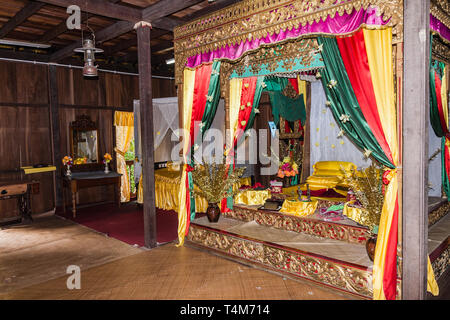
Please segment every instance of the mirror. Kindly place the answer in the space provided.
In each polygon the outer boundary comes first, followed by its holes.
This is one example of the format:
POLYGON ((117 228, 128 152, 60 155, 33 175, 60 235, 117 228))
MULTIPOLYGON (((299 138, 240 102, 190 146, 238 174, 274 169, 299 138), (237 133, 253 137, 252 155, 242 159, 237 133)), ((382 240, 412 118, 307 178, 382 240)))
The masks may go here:
POLYGON ((98 154, 98 131, 95 122, 91 121, 89 117, 85 115, 77 116, 76 120, 70 123, 70 136, 71 154, 75 165, 90 163, 97 163, 99 159, 98 154))

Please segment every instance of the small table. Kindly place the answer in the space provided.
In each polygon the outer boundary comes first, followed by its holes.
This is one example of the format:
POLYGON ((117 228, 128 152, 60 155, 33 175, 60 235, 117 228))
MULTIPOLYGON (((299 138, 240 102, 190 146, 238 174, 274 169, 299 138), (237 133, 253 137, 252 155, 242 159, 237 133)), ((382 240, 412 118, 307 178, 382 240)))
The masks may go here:
POLYGON ((122 175, 116 172, 112 172, 106 173, 103 171, 89 171, 85 172, 74 172, 69 176, 63 176, 62 182, 63 190, 63 206, 64 214, 66 211, 66 195, 65 191, 67 188, 71 192, 72 204, 72 209, 73 217, 76 218, 76 198, 78 191, 83 188, 87 188, 96 186, 109 185, 115 185, 115 196, 118 206, 120 206, 120 199, 121 177, 122 175))

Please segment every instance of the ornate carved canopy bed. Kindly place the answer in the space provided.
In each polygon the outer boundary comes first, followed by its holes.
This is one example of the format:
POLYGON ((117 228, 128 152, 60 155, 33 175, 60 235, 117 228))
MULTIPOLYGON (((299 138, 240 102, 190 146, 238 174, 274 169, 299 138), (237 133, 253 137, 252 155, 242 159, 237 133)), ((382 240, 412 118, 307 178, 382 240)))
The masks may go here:
MULTIPOLYGON (((286 0, 254 0, 241 2, 176 28, 174 32, 175 68, 180 104, 180 126, 190 134, 184 145, 183 154, 185 162, 182 169, 179 199, 179 245, 183 245, 185 237, 192 244, 268 268, 322 283, 340 290, 375 299, 395 299, 401 297, 401 273, 397 268, 397 235, 399 212, 399 170, 401 162, 398 132, 400 124, 398 117, 402 103, 401 91, 403 46, 403 0, 320 0, 308 1, 286 0), (233 133, 226 143, 225 152, 232 167, 236 146, 252 127, 259 112, 261 95, 266 91, 270 99, 274 123, 280 131, 280 150, 288 150, 279 160, 296 152, 302 154, 298 165, 308 165, 312 153, 303 148, 305 140, 314 149, 313 135, 324 127, 309 127, 310 115, 311 84, 319 87, 324 97, 321 109, 333 116, 330 125, 338 131, 336 143, 344 145, 347 141, 354 146, 346 152, 357 154, 366 161, 377 163, 380 168, 375 174, 382 182, 382 206, 373 264, 359 267, 350 263, 339 264, 336 257, 325 261, 314 253, 306 254, 282 249, 283 245, 275 245, 265 237, 247 241, 251 235, 250 229, 240 235, 238 222, 254 222, 259 225, 353 243, 366 239, 371 230, 358 224, 361 212, 346 206, 344 210, 353 222, 329 223, 318 217, 318 210, 326 199, 315 198, 310 204, 297 203, 297 186, 284 185, 288 195, 284 197, 283 207, 295 207, 301 214, 291 215, 281 212, 265 211, 251 206, 233 205, 233 199, 223 199, 222 214, 233 221, 224 230, 195 218, 192 173, 194 162, 189 152, 194 150, 211 124, 220 98, 225 100, 225 125, 233 133), (294 149, 295 139, 301 140, 299 150, 294 149), (195 121, 202 123, 194 128, 195 121)), ((441 116, 448 110, 446 102, 450 35, 449 6, 445 1, 432 1, 430 26, 433 33, 433 60, 430 68, 434 81, 434 106, 431 113, 436 135, 442 137, 443 167, 447 168, 448 142, 448 121, 441 116)), ((333 189, 343 197, 348 196, 342 168, 354 172, 356 165, 350 162, 339 163, 323 154, 316 161, 313 175, 298 176, 303 193, 333 189), (328 166, 318 161, 331 161, 328 166)), ((429 260, 429 291, 434 293, 438 290, 429 260)), ((448 184, 448 170, 443 181, 448 184)), ((329 148, 337 149, 334 142, 329 148)))

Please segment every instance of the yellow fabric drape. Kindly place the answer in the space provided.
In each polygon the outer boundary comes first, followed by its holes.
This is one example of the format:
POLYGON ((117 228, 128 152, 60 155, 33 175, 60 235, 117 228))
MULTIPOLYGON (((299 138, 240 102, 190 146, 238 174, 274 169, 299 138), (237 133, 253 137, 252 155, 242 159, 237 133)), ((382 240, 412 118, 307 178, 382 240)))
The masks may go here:
POLYGON ((297 78, 299 94, 303 94, 304 99, 304 103, 306 107, 307 99, 306 82, 305 80, 301 80, 299 76, 297 78))
POLYGON ((128 174, 125 160, 124 155, 128 150, 131 141, 134 137, 134 127, 130 126, 116 126, 116 152, 117 172, 122 174, 121 179, 121 186, 120 190, 121 198, 121 202, 126 202, 130 201, 130 189, 129 176, 128 174))
POLYGON ((229 97, 230 95, 229 110, 230 134, 230 141, 227 141, 228 144, 227 147, 228 152, 233 146, 234 137, 238 126, 238 122, 239 112, 241 104, 241 95, 242 91, 243 79, 239 78, 234 78, 230 80, 230 90, 229 97))
POLYGON ((187 190, 186 185, 187 174, 186 170, 187 166, 187 161, 186 157, 189 147, 189 137, 193 104, 193 100, 195 81, 195 70, 184 69, 183 94, 183 119, 184 141, 183 154, 184 164, 182 170, 182 174, 180 182, 179 197, 178 224, 178 242, 177 246, 183 246, 187 225, 187 215, 190 214, 188 209, 186 206, 186 194, 187 190))
MULTIPOLYGON (((397 130, 397 120, 392 57, 392 28, 380 30, 363 30, 370 71, 378 110, 385 137, 391 151, 394 165, 398 167, 399 153, 397 130)), ((378 230, 378 237, 374 259, 373 276, 373 296, 375 300, 386 299, 383 289, 383 277, 385 265, 385 260, 389 234, 391 230, 393 216, 397 199, 399 184, 397 172, 393 170, 392 178, 386 189, 384 202, 378 230)), ((435 283, 434 274, 428 271, 428 279, 430 283, 435 283)))
MULTIPOLYGON (((182 171, 171 171, 167 168, 155 170, 155 207, 165 210, 173 210, 177 212, 179 211, 179 199, 180 187, 182 175, 182 171)), ((208 205, 208 201, 204 198, 196 195, 195 200, 195 211, 198 213, 202 213, 206 212, 208 205)), ((241 178, 238 182, 233 185, 233 190, 237 190, 243 185, 251 185, 251 178, 241 178)), ((198 191, 198 186, 193 187, 198 191)), ((139 190, 138 192, 138 199, 139 197, 139 190)))
POLYGON ((279 212, 288 214, 300 217, 311 215, 316 211, 318 203, 318 201, 314 200, 310 202, 293 200, 285 200, 283 203, 282 207, 279 212))
POLYGON ((234 201, 235 204, 254 205, 264 205, 265 201, 271 197, 271 194, 269 189, 264 190, 260 190, 246 189, 236 194, 234 201))
POLYGON ((133 112, 129 112, 115 111, 114 116, 114 126, 129 126, 134 127, 134 114, 133 112))
POLYGON ((143 204, 143 188, 142 183, 143 175, 141 174, 139 181, 138 189, 137 194, 137 203, 143 204))

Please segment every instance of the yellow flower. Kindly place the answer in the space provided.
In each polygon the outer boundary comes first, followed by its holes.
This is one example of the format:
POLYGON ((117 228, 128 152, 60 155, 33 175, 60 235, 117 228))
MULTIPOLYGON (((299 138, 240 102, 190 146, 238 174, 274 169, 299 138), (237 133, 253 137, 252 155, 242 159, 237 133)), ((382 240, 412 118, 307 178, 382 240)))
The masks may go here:
POLYGON ((112 160, 112 156, 108 153, 105 153, 104 158, 106 162, 108 162, 112 160))

